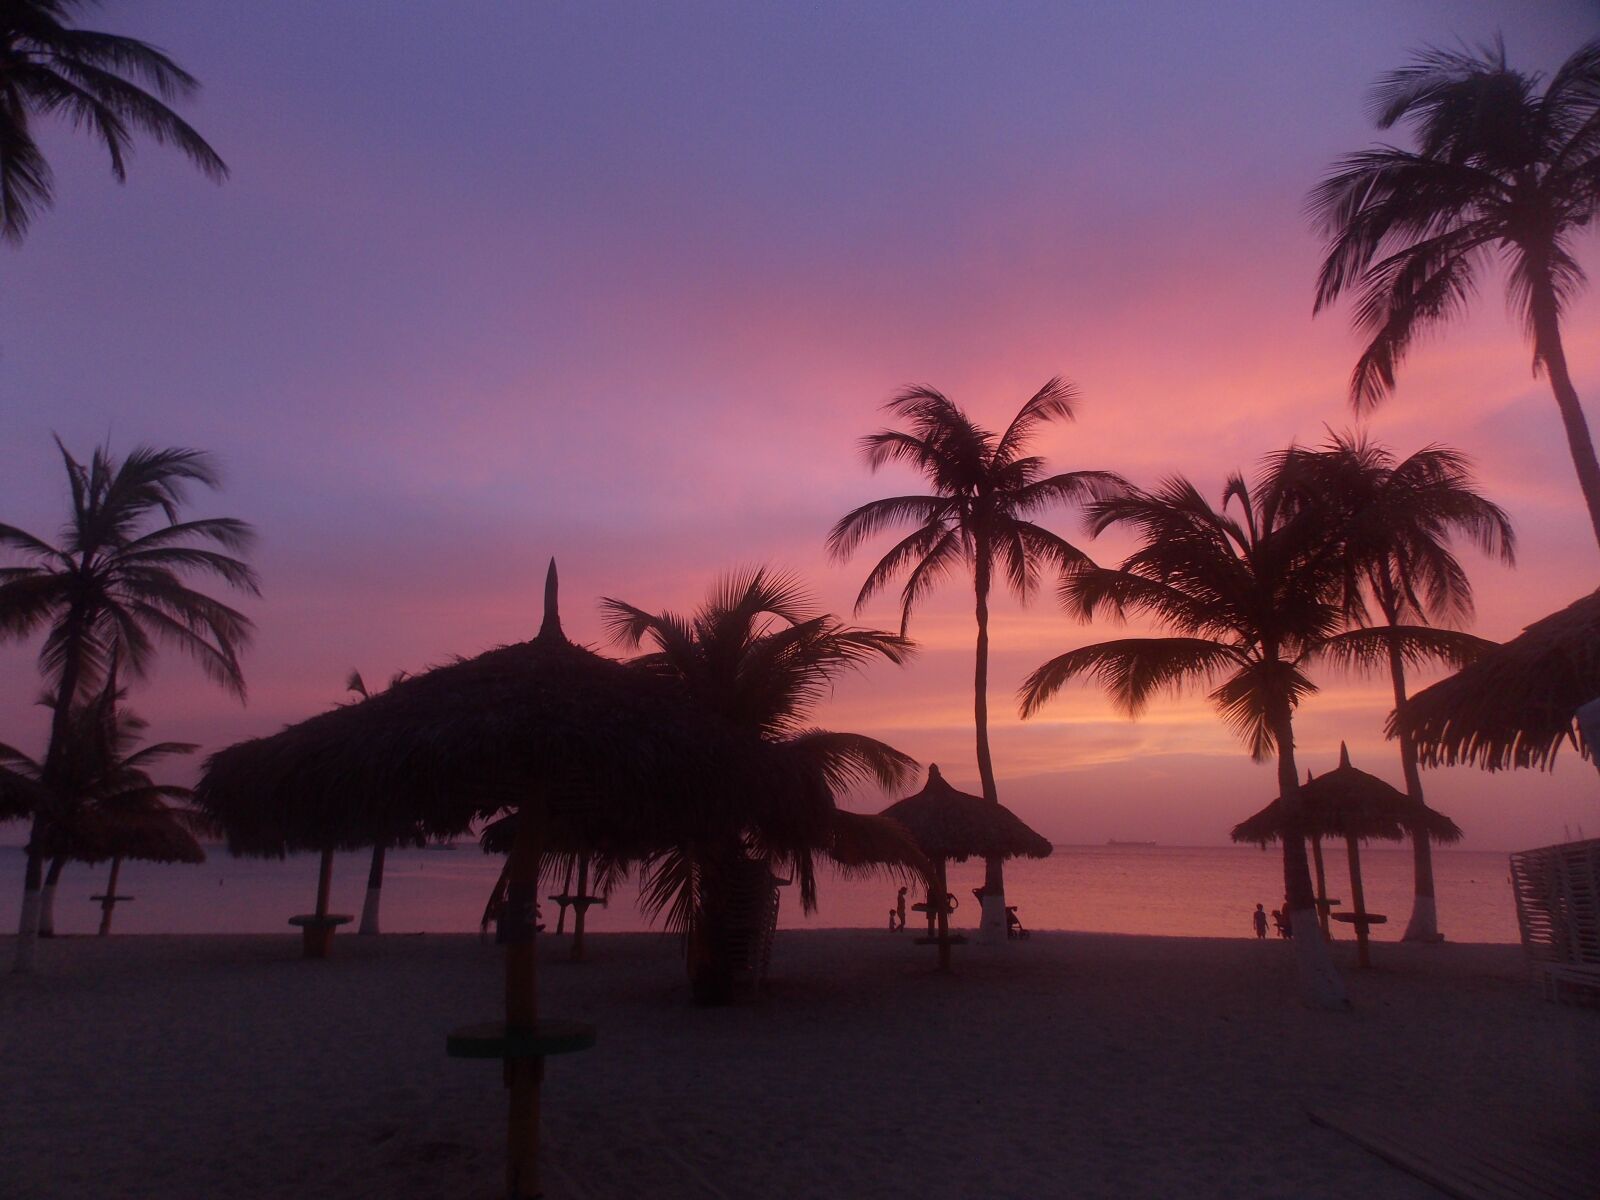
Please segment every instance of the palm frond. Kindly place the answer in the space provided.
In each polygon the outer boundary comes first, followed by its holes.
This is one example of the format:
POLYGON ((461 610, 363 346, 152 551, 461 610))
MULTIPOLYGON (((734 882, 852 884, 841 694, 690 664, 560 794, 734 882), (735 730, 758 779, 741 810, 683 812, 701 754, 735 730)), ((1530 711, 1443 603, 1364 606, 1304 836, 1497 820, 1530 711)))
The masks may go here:
POLYGON ((1023 717, 1033 715, 1069 681, 1086 676, 1106 689, 1115 707, 1136 718, 1154 697, 1162 692, 1177 693, 1185 686, 1210 679, 1219 672, 1239 669, 1244 660, 1236 648, 1219 642, 1194 638, 1131 638, 1104 642, 1074 649, 1047 661, 1028 676, 1019 692, 1023 717))
POLYGON ((1430 626, 1394 625, 1347 630, 1324 640, 1307 650, 1305 660, 1326 662, 1345 669, 1361 672, 1389 669, 1393 652, 1398 652, 1406 668, 1446 666, 1457 671, 1499 644, 1462 631, 1430 626))

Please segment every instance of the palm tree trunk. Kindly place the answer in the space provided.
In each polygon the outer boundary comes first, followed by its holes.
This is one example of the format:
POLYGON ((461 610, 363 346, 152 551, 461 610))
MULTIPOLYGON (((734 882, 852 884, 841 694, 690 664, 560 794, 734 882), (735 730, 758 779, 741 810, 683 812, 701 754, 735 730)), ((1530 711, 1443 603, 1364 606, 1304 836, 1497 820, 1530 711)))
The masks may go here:
POLYGON ((1320 929, 1324 937, 1329 937, 1329 908, 1326 903, 1327 897, 1325 870, 1320 836, 1313 836, 1311 840, 1312 858, 1315 870, 1316 882, 1316 898, 1320 929))
POLYGON ((1536 360, 1545 366, 1564 426, 1571 454, 1597 541, 1600 544, 1600 465, 1584 413, 1569 374, 1559 327, 1558 309, 1553 286, 1547 273, 1537 273, 1531 289, 1530 307, 1534 327, 1536 360))
MULTIPOLYGON (((542 814, 530 805, 519 813, 514 843, 508 858, 505 939, 505 1023, 508 1036, 517 1031, 534 1032, 538 1024, 536 928, 542 814)), ((506 1058, 503 1071, 508 1092, 508 1125, 507 1196, 512 1200, 529 1200, 542 1195, 539 1176, 539 1119, 543 1058, 506 1058)))
POLYGON ((358 933, 362 935, 378 935, 380 931, 380 905, 385 863, 386 847, 381 843, 374 845, 369 872, 369 879, 358 933))
MULTIPOLYGON (((991 758, 988 730, 987 687, 989 645, 988 622, 988 596, 991 584, 991 564, 988 542, 979 536, 975 549, 975 585, 977 636, 975 661, 974 702, 976 737, 976 756, 984 800, 998 804, 998 795, 991 758)), ((1005 942, 1005 915, 1006 907, 1002 858, 986 858, 979 933, 979 941, 997 945, 1005 942)))
MULTIPOLYGON (((53 787, 61 772, 67 748, 70 710, 80 674, 78 657, 73 646, 66 655, 52 713, 51 734, 41 775, 47 795, 53 795, 53 787)), ((24 974, 31 972, 43 905, 42 888, 44 869, 43 856, 30 849, 27 856, 13 973, 24 974)), ((29 841, 29 847, 40 845, 47 828, 49 813, 34 812, 29 841)), ((66 619, 74 627, 82 623, 74 611, 66 619)))
MULTIPOLYGON (((31 973, 40 918, 42 878, 44 870, 43 856, 30 849, 27 853, 24 875, 24 886, 13 971, 16 975, 31 973)), ((37 843, 40 831, 40 819, 35 817, 30 845, 37 843)))
POLYGON ((1278 778, 1285 823, 1282 839, 1286 904, 1289 910, 1302 999, 1310 1006, 1330 1010, 1346 1009, 1350 1006, 1343 983, 1334 967, 1327 941, 1321 936, 1303 833, 1300 829, 1300 787, 1295 760, 1291 710, 1286 702, 1277 702, 1271 719, 1278 752, 1278 778))
POLYGON ((63 856, 57 856, 51 860, 48 871, 44 879, 42 892, 38 931, 40 937, 54 937, 53 912, 59 878, 68 860, 63 856))
MULTIPOLYGON (((1420 819, 1424 798, 1414 741, 1403 729, 1398 738, 1407 795, 1416 820, 1410 829, 1414 866, 1414 892, 1413 909, 1402 941, 1436 942, 1444 940, 1438 930, 1431 847, 1427 831, 1420 819)), ((1407 701, 1403 658, 1396 644, 1390 644, 1389 656, 1397 719, 1407 701)))

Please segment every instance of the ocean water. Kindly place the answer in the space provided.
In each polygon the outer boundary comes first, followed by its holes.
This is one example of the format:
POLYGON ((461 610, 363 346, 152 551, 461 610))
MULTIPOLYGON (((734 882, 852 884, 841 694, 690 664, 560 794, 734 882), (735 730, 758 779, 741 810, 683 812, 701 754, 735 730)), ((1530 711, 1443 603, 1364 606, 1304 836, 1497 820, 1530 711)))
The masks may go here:
MULTIPOLYGON (((1278 908, 1282 895, 1280 854, 1251 847, 1058 846, 1051 858, 1007 863, 1007 896, 1028 928, 1205 937, 1252 937, 1251 916, 1256 903, 1278 908)), ((319 861, 310 855, 278 860, 233 859, 217 846, 203 865, 123 864, 118 891, 137 898, 116 908, 114 931, 124 933, 288 933, 287 918, 312 909, 319 861)), ((464 840, 451 847, 389 852, 381 918, 385 933, 475 931, 502 862, 464 840)), ((1434 856, 1440 928, 1453 941, 1514 943, 1519 939, 1505 853, 1441 850, 1434 856)), ((817 912, 804 915, 792 888, 782 893, 781 928, 885 927, 897 885, 887 879, 842 879, 823 869, 817 912)), ((1390 923, 1373 929, 1377 940, 1398 940, 1411 908, 1410 849, 1367 847, 1361 855, 1367 909, 1389 915, 1390 923)), ((90 895, 103 891, 108 868, 73 864, 63 873, 55 906, 58 933, 94 933, 100 912, 90 895)), ((336 855, 332 896, 333 911, 359 915, 364 894, 369 854, 336 855)), ((596 932, 650 929, 636 907, 637 888, 631 881, 617 888, 606 907, 591 908, 588 927, 596 932)), ((16 928, 24 856, 13 846, 0 848, 0 931, 16 928)), ((949 885, 962 904, 952 920, 958 928, 976 924, 977 906, 970 891, 982 881, 981 862, 950 866, 949 885)), ((1343 848, 1325 847, 1330 895, 1350 903, 1343 848)))

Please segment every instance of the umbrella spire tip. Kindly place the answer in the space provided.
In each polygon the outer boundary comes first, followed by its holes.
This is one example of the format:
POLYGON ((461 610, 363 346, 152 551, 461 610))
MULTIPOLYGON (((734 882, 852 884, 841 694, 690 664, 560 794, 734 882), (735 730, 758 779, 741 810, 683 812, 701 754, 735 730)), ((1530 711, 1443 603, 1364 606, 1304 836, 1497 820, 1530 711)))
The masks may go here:
POLYGON ((942 775, 939 768, 936 764, 930 763, 928 771, 928 777, 930 781, 935 780, 942 779, 942 775))
POLYGON ((1341 741, 1340 754, 1340 767, 1349 767, 1351 764, 1346 742, 1341 741))
POLYGON ((539 634, 540 638, 551 637, 557 638, 565 637, 561 627, 558 609, 558 575, 555 557, 551 557, 549 564, 545 583, 543 620, 539 634))

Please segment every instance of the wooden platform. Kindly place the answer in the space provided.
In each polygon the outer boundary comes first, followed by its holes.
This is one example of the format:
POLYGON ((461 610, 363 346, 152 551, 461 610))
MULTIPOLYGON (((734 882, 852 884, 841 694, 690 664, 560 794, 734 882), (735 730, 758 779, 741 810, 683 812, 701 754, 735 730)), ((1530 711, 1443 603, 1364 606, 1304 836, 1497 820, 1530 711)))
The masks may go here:
POLYGON ((1458 1200, 1575 1200, 1600 1196, 1600 1115, 1561 1112, 1541 1121, 1530 1114, 1479 1113, 1460 1121, 1436 1109, 1422 1116, 1392 1110, 1327 1108, 1307 1112, 1312 1122, 1343 1134, 1384 1160, 1458 1200))

